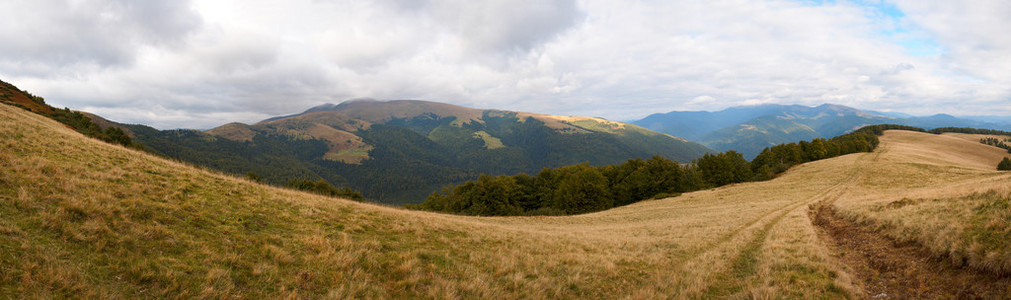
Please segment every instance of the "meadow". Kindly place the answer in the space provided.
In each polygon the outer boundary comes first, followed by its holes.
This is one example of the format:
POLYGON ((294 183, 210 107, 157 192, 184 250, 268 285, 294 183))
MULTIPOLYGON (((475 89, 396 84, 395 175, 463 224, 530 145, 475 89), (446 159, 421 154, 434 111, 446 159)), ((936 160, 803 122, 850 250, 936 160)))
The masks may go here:
POLYGON ((0 297, 49 298, 505 298, 831 298, 868 296, 867 278, 846 262, 837 243, 812 221, 815 208, 828 207, 840 218, 894 240, 920 245, 937 257, 976 272, 1007 274, 1011 262, 1007 250, 1009 175, 994 168, 1007 151, 978 143, 979 136, 886 131, 876 152, 847 155, 800 165, 769 181, 737 184, 582 215, 559 217, 471 217, 415 211, 356 202, 271 187, 87 138, 60 124, 12 106, 0 106, 0 297))

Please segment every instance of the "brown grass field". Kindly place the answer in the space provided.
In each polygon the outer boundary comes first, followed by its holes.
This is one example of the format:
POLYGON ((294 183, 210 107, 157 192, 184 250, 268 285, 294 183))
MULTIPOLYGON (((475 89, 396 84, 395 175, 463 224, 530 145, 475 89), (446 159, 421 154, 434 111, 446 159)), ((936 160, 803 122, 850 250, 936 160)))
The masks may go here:
POLYGON ((592 214, 563 217, 467 217, 413 211, 353 202, 265 186, 83 137, 57 123, 8 105, 0 105, 0 298, 529 298, 609 299, 708 298, 859 298, 877 295, 864 270, 849 263, 853 252, 812 221, 814 209, 828 207, 838 218, 896 243, 916 244, 937 261, 949 261, 971 273, 1006 274, 1011 270, 1009 203, 1011 196, 1011 174, 994 170, 1006 151, 978 143, 978 136, 887 132, 877 152, 844 156, 797 166, 772 181, 734 185, 660 200, 652 200, 592 214))

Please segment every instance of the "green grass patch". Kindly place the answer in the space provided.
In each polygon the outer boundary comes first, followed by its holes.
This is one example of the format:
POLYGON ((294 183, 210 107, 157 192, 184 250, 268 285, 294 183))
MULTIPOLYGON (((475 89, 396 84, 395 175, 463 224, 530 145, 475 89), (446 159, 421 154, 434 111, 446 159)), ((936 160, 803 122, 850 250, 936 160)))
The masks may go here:
POLYGON ((483 140, 486 149, 497 149, 505 147, 500 139, 492 136, 488 133, 484 131, 478 131, 474 133, 474 137, 483 140))
POLYGON ((992 191, 970 195, 967 200, 973 200, 981 202, 973 208, 973 215, 963 237, 964 241, 969 247, 968 251, 971 259, 976 260, 976 264, 989 265, 1001 272, 1010 271, 1004 269, 1005 262, 994 260, 998 257, 1006 257, 1011 251, 1009 241, 1011 241, 1011 198, 1009 194, 992 191))

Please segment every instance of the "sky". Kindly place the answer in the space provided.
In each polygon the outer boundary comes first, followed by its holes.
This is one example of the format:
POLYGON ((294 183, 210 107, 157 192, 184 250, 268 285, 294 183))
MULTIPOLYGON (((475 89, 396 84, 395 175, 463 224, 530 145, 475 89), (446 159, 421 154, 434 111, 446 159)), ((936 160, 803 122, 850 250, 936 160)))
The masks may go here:
POLYGON ((813 105, 832 103, 864 109, 924 115, 937 114, 1011 116, 1011 1, 888 0, 884 1, 718 0, 711 1, 517 0, 415 0, 338 1, 316 0, 263 1, 259 0, 154 1, 112 0, 5 0, 5 17, 0 20, 0 78, 45 99, 51 105, 96 113, 114 121, 150 125, 161 129, 184 128, 207 129, 234 121, 254 123, 269 117, 300 112, 313 106, 359 98, 429 100, 472 107, 629 120, 675 110, 718 110, 733 106, 771 103, 813 105))

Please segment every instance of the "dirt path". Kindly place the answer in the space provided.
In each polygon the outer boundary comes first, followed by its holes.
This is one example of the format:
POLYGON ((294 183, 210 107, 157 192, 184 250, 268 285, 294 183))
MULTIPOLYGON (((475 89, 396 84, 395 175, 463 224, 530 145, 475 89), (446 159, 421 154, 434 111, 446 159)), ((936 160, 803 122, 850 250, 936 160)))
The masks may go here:
POLYGON ((919 246, 911 243, 899 244, 867 227, 857 226, 837 216, 829 204, 820 204, 809 212, 814 224, 820 228, 819 233, 828 246, 839 260, 848 265, 863 282, 867 298, 884 299, 1011 299, 1011 277, 994 275, 973 270, 953 267, 944 261, 933 258, 919 246))
POLYGON ((860 173, 855 169, 832 186, 809 197, 797 200, 775 209, 753 220, 722 238, 704 251, 709 251, 719 245, 726 243, 730 240, 744 234, 746 228, 754 228, 744 245, 739 249, 731 260, 730 268, 724 273, 718 274, 713 278, 712 283, 706 290, 704 298, 734 298, 747 289, 757 271, 757 267, 761 249, 766 245, 769 232, 776 226, 789 214, 804 209, 811 204, 827 201, 842 192, 860 173))

